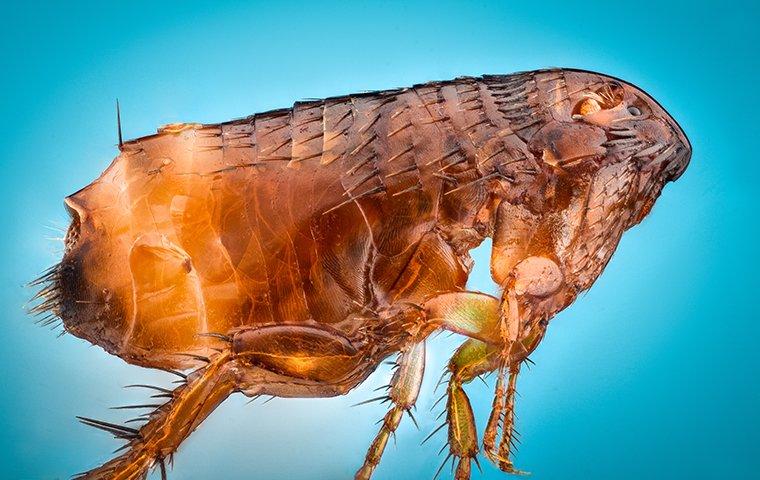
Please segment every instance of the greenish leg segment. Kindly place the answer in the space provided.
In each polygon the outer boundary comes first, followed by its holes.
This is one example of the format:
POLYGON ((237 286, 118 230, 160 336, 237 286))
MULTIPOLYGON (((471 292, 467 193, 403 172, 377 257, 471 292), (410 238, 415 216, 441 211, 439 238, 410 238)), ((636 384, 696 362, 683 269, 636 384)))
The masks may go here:
POLYGON ((460 346, 451 359, 448 366, 450 377, 447 390, 447 406, 448 440, 450 456, 455 457, 456 465, 455 479, 464 480, 470 478, 472 459, 477 462, 478 446, 478 439, 473 412, 468 398, 462 386, 478 376, 494 369, 498 363, 499 355, 499 348, 476 339, 469 339, 460 346))
POLYGON ((463 291, 438 295, 427 301, 424 305, 428 321, 440 328, 464 335, 491 344, 501 344, 500 329, 500 300, 493 296, 478 292, 463 291))
POLYGON ((531 337, 519 337, 516 342, 506 341, 505 336, 506 330, 502 310, 504 306, 499 299, 479 292, 459 292, 445 294, 435 297, 425 304, 428 320, 437 324, 441 328, 470 337, 455 353, 447 367, 451 375, 448 387, 447 420, 449 427, 449 443, 450 455, 457 458, 456 479, 470 478, 471 460, 476 458, 478 447, 477 435, 471 407, 462 385, 482 374, 495 370, 499 371, 491 413, 483 438, 484 453, 505 472, 522 473, 515 469, 509 458, 514 439, 514 410, 517 376, 519 372, 519 361, 509 363, 509 358, 522 357, 521 353, 532 346, 535 340, 531 337), (503 434, 497 444, 499 429, 503 434))

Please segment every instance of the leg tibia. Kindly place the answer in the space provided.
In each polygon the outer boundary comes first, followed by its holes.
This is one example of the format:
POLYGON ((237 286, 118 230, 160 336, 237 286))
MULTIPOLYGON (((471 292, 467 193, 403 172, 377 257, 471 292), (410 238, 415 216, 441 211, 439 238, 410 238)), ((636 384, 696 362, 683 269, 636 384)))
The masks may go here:
POLYGON ((519 363, 510 368, 510 373, 505 402, 502 435, 501 441, 499 447, 499 456, 502 460, 499 464, 501 470, 513 473, 520 473, 515 469, 510 457, 511 451, 516 440, 515 436, 517 433, 514 428, 515 408, 516 381, 519 371, 519 363))
POLYGON ((236 389, 235 380, 229 367, 231 358, 227 352, 216 357, 204 368, 188 376, 186 382, 172 392, 166 394, 170 399, 149 416, 147 423, 138 430, 134 430, 89 419, 82 418, 83 423, 114 433, 117 437, 128 440, 126 452, 98 468, 82 474, 76 478, 91 480, 136 480, 146 478, 149 469, 157 463, 164 469, 165 460, 171 458, 181 444, 214 409, 236 389))
POLYGON ((412 346, 402 352, 397 363, 397 369, 389 386, 389 393, 385 400, 390 400, 393 404, 392 408, 385 415, 380 430, 369 448, 362 466, 355 475, 356 480, 369 480, 380 460, 389 438, 395 432, 405 411, 411 416, 411 410, 417 399, 424 374, 425 356, 425 347, 424 342, 412 346))
POLYGON ((515 469, 509 457, 516 438, 516 433, 514 429, 515 409, 516 380, 519 372, 519 364, 514 364, 509 371, 509 377, 505 386, 505 376, 500 372, 498 378, 491 412, 483 438, 484 451, 491 461, 497 464, 501 470, 510 473, 523 473, 515 469), (501 440, 497 450, 496 443, 500 426, 502 434, 501 440))
POLYGON ((478 440, 474 416, 468 397, 457 380, 452 379, 449 384, 448 390, 447 413, 447 421, 449 425, 448 437, 450 454, 458 460, 456 474, 456 479, 469 479, 470 462, 478 454, 478 440))
POLYGON ((468 479, 471 471, 471 462, 478 455, 478 440, 474 416, 469 400, 462 386, 476 377, 493 369, 494 362, 498 360, 498 348, 475 339, 470 339, 461 345, 451 359, 448 366, 450 377, 447 392, 447 408, 448 438, 450 455, 454 456, 457 463, 456 479, 468 479))

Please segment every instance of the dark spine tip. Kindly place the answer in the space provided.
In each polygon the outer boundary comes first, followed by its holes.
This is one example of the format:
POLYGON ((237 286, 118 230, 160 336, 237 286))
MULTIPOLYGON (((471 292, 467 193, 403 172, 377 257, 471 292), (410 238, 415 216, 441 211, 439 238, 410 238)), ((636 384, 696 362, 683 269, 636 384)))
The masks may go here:
POLYGON ((117 126, 118 134, 118 146, 120 150, 122 149, 123 145, 123 140, 121 123, 120 112, 120 106, 118 98, 116 100, 117 126))

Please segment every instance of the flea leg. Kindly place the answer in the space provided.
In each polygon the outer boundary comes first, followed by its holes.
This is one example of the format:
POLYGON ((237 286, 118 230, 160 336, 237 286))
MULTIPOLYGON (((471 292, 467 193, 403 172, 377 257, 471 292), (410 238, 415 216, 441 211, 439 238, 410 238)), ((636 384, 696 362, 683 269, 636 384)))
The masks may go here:
MULTIPOLYGON (((426 302, 425 307, 428 319, 443 328, 471 337, 455 354, 449 366, 451 377, 449 385, 449 415, 451 454, 460 458, 459 467, 464 479, 469 467, 469 458, 474 458, 472 445, 466 444, 470 431, 468 416, 471 409, 461 386, 476 376, 489 371, 499 370, 491 414, 484 433, 483 441, 484 453, 505 472, 518 473, 509 459, 512 444, 516 442, 514 428, 514 400, 516 392, 516 381, 520 363, 537 346, 545 330, 545 323, 536 324, 532 329, 522 326, 514 308, 510 309, 506 303, 492 296, 476 292, 455 292, 437 296, 426 302), (500 428, 502 433, 501 441, 497 438, 500 428)), ((511 305, 517 305, 514 298, 511 305)))
POLYGON ((494 369, 499 357, 499 348, 475 339, 469 339, 463 343, 452 357, 447 368, 451 376, 448 382, 446 412, 447 416, 449 456, 455 457, 456 465, 455 479, 460 480, 470 479, 471 467, 471 459, 477 462, 478 446, 478 440, 474 416, 468 397, 463 389, 463 385, 480 375, 494 369))
POLYGON ((505 389, 505 376, 501 371, 498 377, 491 414, 484 433, 483 442, 484 451, 491 461, 497 464, 502 471, 514 474, 522 474, 523 472, 515 468, 510 458, 511 449, 517 441, 514 430, 516 382, 520 363, 509 366, 509 375, 508 382, 505 389), (501 425, 502 436, 497 450, 496 444, 498 431, 501 425))
POLYGON ((519 373, 520 364, 537 346, 544 336, 548 322, 548 317, 553 308, 553 302, 561 301, 563 281, 558 266, 550 259, 538 256, 529 256, 516 265, 506 280, 499 310, 498 344, 501 345, 499 355, 499 370, 492 409, 483 438, 484 451, 491 461, 497 464, 502 471, 515 474, 523 473, 516 469, 509 456, 516 441, 514 427, 514 409, 517 377, 519 373), (497 444, 497 436, 501 427, 501 440, 497 444))
POLYGON ((504 471, 510 473, 523 473, 515 469, 509 457, 515 441, 514 420, 514 400, 520 363, 535 349, 544 336, 549 318, 565 300, 564 280, 559 266, 551 259, 543 256, 533 255, 525 258, 517 263, 503 281, 503 291, 499 313, 498 342, 501 346, 498 377, 491 414, 484 435, 483 444, 486 455, 504 471), (501 426, 501 439, 497 447, 498 430, 501 426))
MULTIPOLYGON (((518 474, 509 458, 511 447, 515 441, 514 422, 514 400, 520 363, 534 350, 543 338, 549 321, 554 314, 568 305, 577 296, 577 290, 566 283, 562 264, 558 263, 564 247, 553 244, 554 232, 559 228, 568 232, 574 232, 574 218, 568 218, 568 224, 559 226, 539 214, 531 211, 525 205, 502 202, 497 211, 491 258, 491 272, 493 280, 500 285, 502 290, 496 327, 489 321, 488 334, 494 344, 499 345, 498 375, 492 410, 484 435, 483 445, 486 455, 504 471, 518 474), (502 433, 501 440, 497 440, 499 427, 502 433)), ((585 193, 570 200, 579 206, 584 203, 585 193)))
POLYGON ((417 399, 424 374, 425 358, 425 346, 424 341, 411 346, 402 352, 397 363, 398 367, 391 381, 386 399, 391 401, 393 405, 382 420, 382 426, 368 450, 363 465, 356 473, 355 480, 366 480, 370 479, 374 470, 378 464, 390 436, 393 435, 399 424, 404 412, 407 412, 414 422, 411 410, 417 399))
POLYGON ((105 430, 119 438, 127 440, 126 452, 101 466, 76 477, 85 480, 135 480, 147 478, 148 471, 156 464, 160 466, 162 475, 165 479, 165 461, 170 460, 180 445, 216 407, 236 389, 234 375, 229 353, 222 353, 211 360, 207 366, 188 375, 185 382, 173 391, 167 391, 157 397, 167 397, 168 401, 156 409, 149 417, 147 423, 138 430, 89 419, 82 418, 83 423, 105 430))
POLYGON ((431 298, 424 305, 426 316, 429 322, 441 328, 489 343, 501 344, 499 333, 500 327, 500 304, 499 299, 483 293, 470 291, 464 291, 441 294, 431 298))

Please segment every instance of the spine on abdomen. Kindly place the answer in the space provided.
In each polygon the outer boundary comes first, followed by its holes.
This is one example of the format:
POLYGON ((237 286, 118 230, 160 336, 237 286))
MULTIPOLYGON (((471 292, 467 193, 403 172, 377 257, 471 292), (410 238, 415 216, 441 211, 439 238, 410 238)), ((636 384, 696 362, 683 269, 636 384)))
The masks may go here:
POLYGON ((326 173, 339 174, 347 201, 382 194, 399 197, 423 189, 434 195, 441 190, 456 199, 458 191, 495 179, 514 184, 517 188, 537 173, 537 166, 527 150, 526 141, 537 128, 541 118, 534 74, 517 74, 508 76, 489 76, 423 84, 408 88, 296 103, 292 108, 257 114, 247 119, 222 125, 226 163, 293 168, 307 164, 323 166, 326 173))

